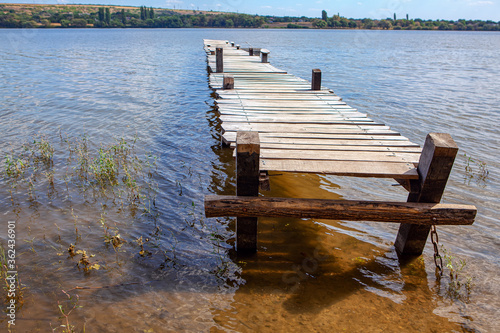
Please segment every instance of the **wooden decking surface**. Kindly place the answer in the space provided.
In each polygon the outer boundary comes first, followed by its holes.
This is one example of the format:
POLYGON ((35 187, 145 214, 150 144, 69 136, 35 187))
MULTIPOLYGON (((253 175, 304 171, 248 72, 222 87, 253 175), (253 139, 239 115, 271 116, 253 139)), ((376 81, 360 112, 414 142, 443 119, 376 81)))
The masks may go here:
POLYGON ((216 101, 222 123, 224 141, 234 147, 237 131, 254 131, 259 132, 261 147, 260 170, 265 171, 279 171, 309 173, 321 173, 348 176, 405 179, 417 179, 418 175, 416 168, 421 150, 419 146, 383 124, 375 122, 364 114, 346 104, 341 98, 325 87, 320 90, 313 91, 309 81, 296 77, 274 67, 268 63, 262 63, 259 56, 250 56, 246 50, 239 50, 224 41, 204 39, 204 46, 210 71, 209 86, 216 91, 218 97, 216 101), (216 73, 215 55, 211 55, 211 51, 215 51, 216 47, 222 47, 224 58, 224 73, 216 73), (234 89, 226 90, 222 89, 224 74, 234 76, 234 89))

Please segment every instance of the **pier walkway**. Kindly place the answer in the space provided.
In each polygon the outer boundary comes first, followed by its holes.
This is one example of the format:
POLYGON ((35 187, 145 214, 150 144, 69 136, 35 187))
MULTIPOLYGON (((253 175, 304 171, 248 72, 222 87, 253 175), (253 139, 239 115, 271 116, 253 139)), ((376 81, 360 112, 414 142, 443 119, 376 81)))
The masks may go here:
POLYGON ((257 56, 249 56, 249 52, 232 46, 224 41, 204 40, 210 71, 210 87, 216 90, 219 99, 216 101, 222 123, 224 144, 236 145, 236 131, 254 131, 259 133, 260 141, 260 171, 279 171, 332 174, 346 176, 410 179, 418 178, 415 164, 418 163, 421 150, 419 146, 385 125, 374 121, 348 105, 328 88, 322 87, 318 90, 312 90, 310 82, 296 77, 265 63, 257 56), (217 47, 223 48, 223 73, 217 73, 215 51, 217 47), (224 74, 234 77, 234 89, 223 89, 224 74))
POLYGON ((421 255, 432 226, 440 224, 473 224, 477 208, 467 205, 439 205, 458 149, 450 134, 429 133, 422 148, 386 125, 375 121, 347 104, 331 90, 321 85, 321 71, 313 68, 311 82, 294 76, 269 64, 269 51, 264 49, 243 49, 234 42, 204 39, 204 47, 207 57, 209 84, 217 96, 216 103, 222 125, 222 144, 235 148, 237 172, 236 177, 237 187, 236 196, 207 196, 205 200, 206 217, 225 216, 237 216, 237 251, 254 252, 257 247, 257 217, 267 216, 310 217, 362 221, 401 222, 395 245, 400 254, 421 255), (259 197, 259 185, 264 188, 268 171, 326 174, 342 176, 388 178, 395 179, 410 192, 406 203, 394 202, 299 199, 259 197))

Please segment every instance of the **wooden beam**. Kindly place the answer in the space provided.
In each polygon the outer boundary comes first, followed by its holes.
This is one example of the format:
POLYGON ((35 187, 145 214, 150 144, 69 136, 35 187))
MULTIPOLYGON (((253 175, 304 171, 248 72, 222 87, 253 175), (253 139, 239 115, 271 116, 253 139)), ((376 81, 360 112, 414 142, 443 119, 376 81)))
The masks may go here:
POLYGON ((244 217, 275 217, 308 218, 359 221, 394 222, 401 223, 412 223, 422 225, 469 225, 473 223, 477 210, 475 206, 467 205, 397 202, 359 201, 314 199, 279 198, 271 197, 210 196, 205 196, 205 212, 207 217, 231 216, 244 217))
MULTIPOLYGON (((259 190, 259 178, 260 174, 259 170, 260 148, 259 136, 257 132, 244 132, 242 131, 237 133, 236 144, 236 183, 236 192, 237 196, 242 196, 257 197, 259 190)), ((257 248, 257 217, 238 217, 236 224, 236 241, 237 251, 251 253, 256 252, 257 248)))
POLYGON ((319 69, 312 69, 312 75, 311 90, 321 90, 321 70, 319 69))
MULTIPOLYGON (((430 133, 427 137, 419 161, 417 169, 419 175, 419 179, 414 181, 411 185, 412 192, 408 195, 408 202, 433 203, 439 203, 444 192, 458 149, 457 145, 449 134, 441 133, 430 133)), ((404 255, 421 255, 430 231, 430 225, 406 224, 401 224, 395 243, 395 246, 398 253, 404 255)))
POLYGON ((223 48, 219 47, 217 47, 216 50, 216 72, 219 73, 223 73, 224 69, 223 68, 223 48))
POLYGON ((225 90, 230 89, 234 89, 234 76, 230 75, 224 75, 223 82, 223 89, 225 90))

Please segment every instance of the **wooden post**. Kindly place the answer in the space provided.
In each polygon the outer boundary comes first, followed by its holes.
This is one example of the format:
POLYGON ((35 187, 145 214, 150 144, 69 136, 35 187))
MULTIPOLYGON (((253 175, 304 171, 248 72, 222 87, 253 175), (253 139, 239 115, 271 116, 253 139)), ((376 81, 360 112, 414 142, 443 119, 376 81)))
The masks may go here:
MULTIPOLYGON (((259 186, 259 170, 260 142, 258 133, 254 132, 238 131, 236 141, 236 167, 237 171, 236 178, 236 196, 258 196, 259 186)), ((257 251, 257 217, 238 217, 236 224, 236 244, 238 252, 252 253, 257 251)))
POLYGON ((234 47, 235 46, 235 42, 231 42, 231 46, 234 47))
POLYGON ((312 69, 312 78, 311 89, 314 90, 321 90, 321 76, 322 74, 320 69, 312 69))
POLYGON ((237 50, 241 49, 240 48, 240 45, 236 45, 237 50))
POLYGON ((267 50, 263 49, 260 51, 261 55, 262 63, 268 63, 268 56, 270 52, 267 50))
MULTIPOLYGON (((419 179, 411 182, 417 182, 410 187, 415 190, 409 194, 407 202, 439 203, 441 199, 455 159, 458 149, 456 144, 449 134, 441 133, 430 133, 427 137, 420 158, 418 167, 419 179)), ((401 224, 399 230, 395 243, 395 246, 398 253, 404 255, 421 255, 425 246, 431 226, 425 226, 413 224, 401 224)))
POLYGON ((224 75, 223 84, 223 89, 234 89, 234 76, 230 75, 224 75))
POLYGON ((249 48, 249 56, 253 56, 254 54, 254 49, 253 48, 249 48))
POLYGON ((217 49, 216 47, 216 73, 222 73, 223 71, 223 48, 218 47, 217 49))

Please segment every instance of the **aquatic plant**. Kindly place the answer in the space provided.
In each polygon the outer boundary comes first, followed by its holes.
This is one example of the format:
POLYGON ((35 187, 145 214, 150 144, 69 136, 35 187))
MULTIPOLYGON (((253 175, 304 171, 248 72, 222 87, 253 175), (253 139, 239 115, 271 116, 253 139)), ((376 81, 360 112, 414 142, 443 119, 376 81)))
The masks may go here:
POLYGON ((465 159, 465 176, 464 180, 470 182, 473 178, 479 183, 485 183, 489 175, 489 171, 487 167, 487 163, 481 160, 472 157, 464 153, 463 156, 465 159))
POLYGON ((82 266, 85 273, 89 272, 91 270, 99 270, 101 266, 97 263, 92 263, 89 259, 95 257, 95 255, 88 255, 86 251, 87 250, 78 250, 74 253, 77 254, 81 254, 82 256, 80 260, 78 261, 77 266, 79 269, 81 265, 82 266))
POLYGON ((13 300, 17 309, 21 308, 24 303, 24 297, 25 287, 21 283, 19 278, 19 274, 16 273, 15 276, 9 275, 8 271, 12 271, 12 269, 9 269, 7 256, 4 248, 2 244, 0 244, 0 279, 3 286, 2 289, 5 294, 3 298, 5 303, 6 304, 10 304, 13 300), (15 289, 12 293, 11 287, 13 283, 15 285, 15 289))
MULTIPOLYGON (((52 332, 57 332, 58 328, 62 328, 62 333, 74 333, 76 328, 75 326, 70 323, 69 317, 74 310, 78 308, 82 308, 82 306, 78 305, 79 299, 79 295, 72 296, 63 290, 61 291, 67 296, 69 305, 69 309, 65 310, 64 306, 59 301, 57 302, 59 311, 61 313, 60 320, 63 320, 63 324, 56 328, 52 328, 52 332)), ((85 324, 82 331, 85 332, 85 324)), ((49 325, 52 327, 52 324, 49 325)))
POLYGON ((464 270, 466 266, 466 260, 455 257, 457 256, 452 255, 450 251, 441 246, 443 254, 444 253, 443 257, 445 264, 444 270, 448 272, 446 275, 448 278, 446 290, 446 296, 452 300, 459 300, 465 302, 469 302, 471 293, 474 286, 474 277, 467 275, 464 270))

